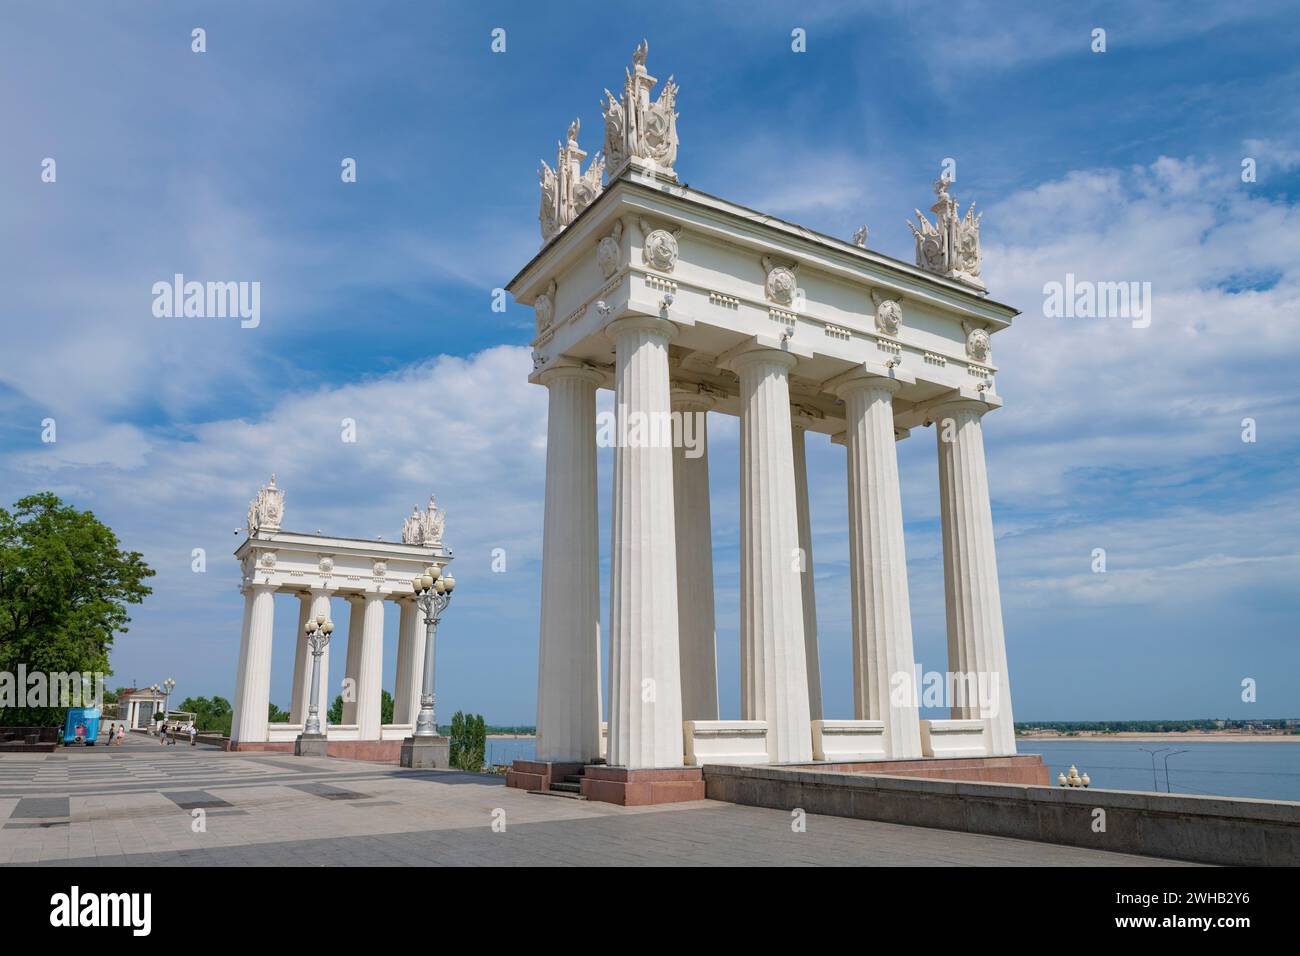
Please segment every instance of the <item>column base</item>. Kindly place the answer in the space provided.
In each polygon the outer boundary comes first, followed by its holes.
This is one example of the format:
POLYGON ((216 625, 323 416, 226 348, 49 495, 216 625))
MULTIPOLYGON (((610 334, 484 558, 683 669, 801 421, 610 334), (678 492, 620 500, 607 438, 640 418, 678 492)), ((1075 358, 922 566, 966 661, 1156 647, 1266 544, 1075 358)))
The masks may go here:
POLYGON ((297 736, 294 745, 294 755, 301 756, 324 757, 328 756, 328 742, 325 734, 304 734, 297 736))
POLYGON ((400 766, 415 769, 450 769, 450 742, 447 736, 411 736, 402 741, 400 756, 400 766))
POLYGON ((585 767, 581 788, 582 795, 589 800, 611 803, 624 806, 640 806, 689 801, 705 799, 705 787, 702 768, 692 767, 657 769, 632 769, 589 764, 585 767))

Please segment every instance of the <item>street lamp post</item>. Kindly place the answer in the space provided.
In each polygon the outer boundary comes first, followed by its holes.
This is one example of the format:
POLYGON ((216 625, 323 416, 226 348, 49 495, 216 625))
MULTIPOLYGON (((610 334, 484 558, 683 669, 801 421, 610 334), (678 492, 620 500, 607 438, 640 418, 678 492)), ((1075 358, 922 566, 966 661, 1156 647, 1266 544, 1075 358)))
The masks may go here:
POLYGON ((1151 757, 1153 777, 1153 788, 1155 792, 1159 792, 1156 762, 1156 755, 1172 748, 1150 748, 1138 747, 1139 750, 1149 753, 1151 757))
POLYGON ((320 669, 323 652, 328 645, 334 624, 323 614, 319 614, 315 619, 309 619, 305 627, 306 637, 312 653, 312 666, 308 715, 304 730, 295 741, 295 754, 301 756, 328 756, 327 735, 323 732, 319 710, 320 669))
POLYGON ((423 611, 426 628, 422 682, 421 703, 413 736, 404 740, 401 751, 401 766, 416 768, 437 768, 446 769, 449 765, 449 740, 438 735, 435 711, 435 651, 436 627, 451 598, 456 582, 450 572, 444 575, 438 567, 432 565, 413 579, 412 586, 418 607, 423 611))
POLYGON ((1166 787, 1166 793, 1171 792, 1169 777, 1169 773, 1168 760, 1173 756, 1190 751, 1184 749, 1182 750, 1174 750, 1164 755, 1164 767, 1166 787))

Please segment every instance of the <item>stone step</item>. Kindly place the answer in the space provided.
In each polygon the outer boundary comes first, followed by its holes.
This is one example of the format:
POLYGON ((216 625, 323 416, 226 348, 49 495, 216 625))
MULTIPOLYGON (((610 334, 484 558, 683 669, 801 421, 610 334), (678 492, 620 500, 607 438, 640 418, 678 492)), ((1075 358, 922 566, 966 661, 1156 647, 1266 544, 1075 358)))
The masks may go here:
POLYGON ((588 798, 579 792, 575 792, 556 790, 553 789, 548 791, 536 790, 525 791, 530 794, 553 797, 557 798, 586 801, 588 798))
POLYGON ((552 782, 550 788, 552 792, 557 791, 571 793, 581 793, 581 783, 566 779, 566 781, 560 782, 552 782))

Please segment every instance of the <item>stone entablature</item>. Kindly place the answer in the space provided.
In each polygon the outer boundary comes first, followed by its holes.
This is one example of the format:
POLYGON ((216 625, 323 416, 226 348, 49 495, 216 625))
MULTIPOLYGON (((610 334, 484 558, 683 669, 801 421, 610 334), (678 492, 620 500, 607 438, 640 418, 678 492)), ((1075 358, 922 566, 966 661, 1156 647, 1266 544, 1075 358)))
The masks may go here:
MULTIPOLYGON (((926 423, 926 402, 956 392, 998 406, 989 336, 1008 326, 1016 311, 975 292, 968 286, 849 243, 823 236, 629 167, 608 185, 590 209, 509 284, 520 304, 535 305, 542 296, 548 323, 535 340, 535 378, 559 360, 576 360, 612 373, 613 351, 601 329, 626 315, 661 314, 667 294, 673 299, 665 314, 679 329, 673 356, 722 353, 750 339, 768 340, 800 358, 799 377, 809 389, 800 398, 824 413, 814 430, 834 434, 845 427, 840 403, 818 384, 859 365, 901 381, 895 413, 909 425, 926 423)), ((674 378, 710 385, 735 399, 735 377, 674 371, 674 378)))
POLYGON ((260 533, 245 539, 234 554, 241 563, 242 587, 250 584, 271 585, 275 590, 304 592, 322 588, 345 597, 348 592, 368 592, 405 597, 411 593, 410 580, 431 564, 442 567, 451 561, 451 552, 442 548, 282 531, 273 533, 260 533))

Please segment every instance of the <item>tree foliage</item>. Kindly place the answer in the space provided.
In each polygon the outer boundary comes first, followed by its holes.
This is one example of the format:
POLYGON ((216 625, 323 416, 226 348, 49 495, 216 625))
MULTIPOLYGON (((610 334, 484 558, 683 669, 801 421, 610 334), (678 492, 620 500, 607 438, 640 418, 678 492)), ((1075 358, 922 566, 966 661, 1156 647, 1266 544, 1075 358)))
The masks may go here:
POLYGON ((458 710, 452 718, 450 738, 450 763, 452 767, 475 772, 482 771, 485 759, 486 745, 486 724, 482 715, 465 714, 458 710))
POLYGON ((180 705, 180 710, 194 713, 196 727, 201 731, 219 733, 229 737, 232 720, 232 706, 227 699, 215 695, 211 698, 199 697, 188 697, 180 705))
MULTIPOLYGON (((15 671, 21 662, 28 671, 109 673, 109 653, 116 634, 127 632, 127 605, 140 603, 152 590, 143 582, 154 574, 138 552, 123 551, 115 534, 90 511, 80 511, 62 502, 56 495, 46 492, 22 498, 9 511, 0 507, 0 670, 15 671)), ((0 724, 36 725, 62 722, 63 707, 0 710, 0 724)))

